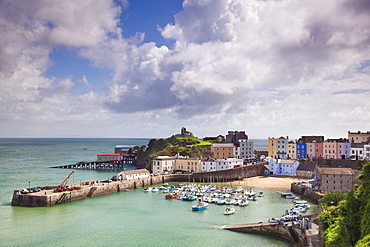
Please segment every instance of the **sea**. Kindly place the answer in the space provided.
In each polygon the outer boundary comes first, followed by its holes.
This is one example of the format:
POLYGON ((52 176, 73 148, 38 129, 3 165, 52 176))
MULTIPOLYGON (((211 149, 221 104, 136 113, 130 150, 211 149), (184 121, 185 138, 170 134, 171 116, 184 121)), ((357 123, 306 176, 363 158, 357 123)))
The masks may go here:
MULTIPOLYGON (((0 138, 0 246, 214 246, 290 246, 289 242, 275 237, 253 234, 238 233, 220 229, 224 225, 228 225, 259 222, 274 217, 279 217, 288 209, 292 207, 291 200, 281 198, 278 192, 261 188, 252 188, 256 191, 263 191, 266 195, 255 202, 251 201, 248 207, 238 208, 234 215, 226 216, 222 214, 226 206, 211 205, 205 210, 194 212, 190 209, 194 202, 164 199, 164 192, 144 193, 142 188, 82 200, 50 207, 27 207, 11 206, 11 201, 14 190, 29 187, 53 185, 59 185, 69 174, 72 170, 66 169, 50 168, 54 166, 73 164, 80 161, 94 161, 98 153, 113 153, 115 145, 147 145, 150 139, 128 138, 98 138, 72 138, 0 138)), ((102 180, 110 178, 119 172, 111 171, 74 170, 74 174, 69 178, 68 183, 74 183, 92 180, 102 180)), ((267 150, 267 140, 259 140, 259 146, 258 150, 267 150)), ((317 205, 312 204, 310 213, 318 212, 317 205)), ((127 171, 136 167, 127 166, 127 171)))

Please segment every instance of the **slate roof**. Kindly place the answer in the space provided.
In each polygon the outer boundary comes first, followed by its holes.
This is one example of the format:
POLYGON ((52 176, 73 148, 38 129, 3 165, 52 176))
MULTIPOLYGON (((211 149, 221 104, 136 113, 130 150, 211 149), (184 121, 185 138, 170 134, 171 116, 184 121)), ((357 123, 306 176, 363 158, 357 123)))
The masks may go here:
POLYGON ((313 163, 300 163, 297 169, 297 170, 304 171, 313 171, 315 167, 315 164, 313 163))
POLYGON ((282 159, 277 163, 284 164, 293 164, 298 160, 292 159, 282 159))
POLYGON ((353 168, 318 168, 318 172, 321 174, 330 175, 353 175, 354 173, 352 169, 353 168))

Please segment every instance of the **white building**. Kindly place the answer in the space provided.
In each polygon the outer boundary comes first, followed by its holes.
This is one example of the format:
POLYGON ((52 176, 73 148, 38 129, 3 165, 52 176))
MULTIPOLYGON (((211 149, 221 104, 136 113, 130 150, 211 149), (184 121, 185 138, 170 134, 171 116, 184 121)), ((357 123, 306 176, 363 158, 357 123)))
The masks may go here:
POLYGON ((149 171, 146 169, 138 169, 136 170, 123 171, 121 172, 116 176, 121 177, 122 177, 122 180, 129 180, 145 178, 149 177, 150 175, 149 171))
POLYGON ((355 146, 350 148, 351 154, 354 158, 351 159, 355 160, 362 160, 366 157, 365 150, 365 145, 363 144, 356 144, 355 146))
POLYGON ((367 145, 364 145, 365 158, 370 158, 370 144, 365 144, 367 145))
POLYGON ((279 160, 271 159, 269 161, 269 171, 270 175, 281 175, 296 176, 296 171, 300 163, 296 160, 278 159, 279 160))
POLYGON ((201 158, 200 171, 201 172, 205 172, 216 171, 216 160, 212 158, 203 158, 202 160, 201 158))
POLYGON ((245 139, 239 139, 239 146, 235 148, 235 153, 234 157, 243 159, 250 158, 254 157, 254 143, 245 139))
POLYGON ((152 162, 152 172, 155 174, 171 173, 174 171, 175 167, 175 159, 174 157, 164 156, 159 156, 155 158, 154 158, 152 162))
POLYGON ((217 159, 216 162, 216 170, 225 170, 243 166, 243 159, 231 158, 228 158, 224 159, 217 159))

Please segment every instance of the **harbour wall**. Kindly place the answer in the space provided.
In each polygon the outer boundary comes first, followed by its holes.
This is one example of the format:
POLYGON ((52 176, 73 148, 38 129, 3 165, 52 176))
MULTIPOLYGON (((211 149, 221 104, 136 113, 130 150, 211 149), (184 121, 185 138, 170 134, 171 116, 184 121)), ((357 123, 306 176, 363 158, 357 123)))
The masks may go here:
POLYGON ((21 189, 14 190, 11 205, 16 206, 38 207, 51 206, 78 200, 90 197, 94 197, 118 192, 128 190, 150 186, 155 184, 159 184, 169 182, 218 183, 241 179, 262 175, 264 167, 261 163, 256 165, 247 166, 221 171, 188 174, 174 174, 155 176, 151 176, 147 178, 132 180, 126 180, 107 183, 101 182, 97 182, 89 185, 85 185, 81 183, 72 184, 68 187, 74 187, 73 191, 53 192, 56 186, 52 186, 40 187, 42 191, 28 194, 21 194, 21 189))
POLYGON ((298 194, 310 200, 311 201, 318 203, 318 201, 321 197, 322 199, 322 194, 319 193, 311 190, 308 186, 305 185, 292 183, 291 186, 291 192, 298 194))

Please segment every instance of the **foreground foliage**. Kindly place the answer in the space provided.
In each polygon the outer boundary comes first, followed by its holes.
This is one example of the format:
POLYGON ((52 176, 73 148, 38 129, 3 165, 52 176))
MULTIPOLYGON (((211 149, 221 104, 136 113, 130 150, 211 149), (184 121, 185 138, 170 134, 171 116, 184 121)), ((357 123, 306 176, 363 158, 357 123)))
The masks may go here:
POLYGON ((327 192, 319 202, 327 210, 320 213, 320 219, 323 225, 326 245, 330 247, 333 246, 354 246, 359 247, 370 246, 370 161, 363 166, 363 171, 359 178, 362 184, 353 192, 341 193, 343 192, 327 192))

